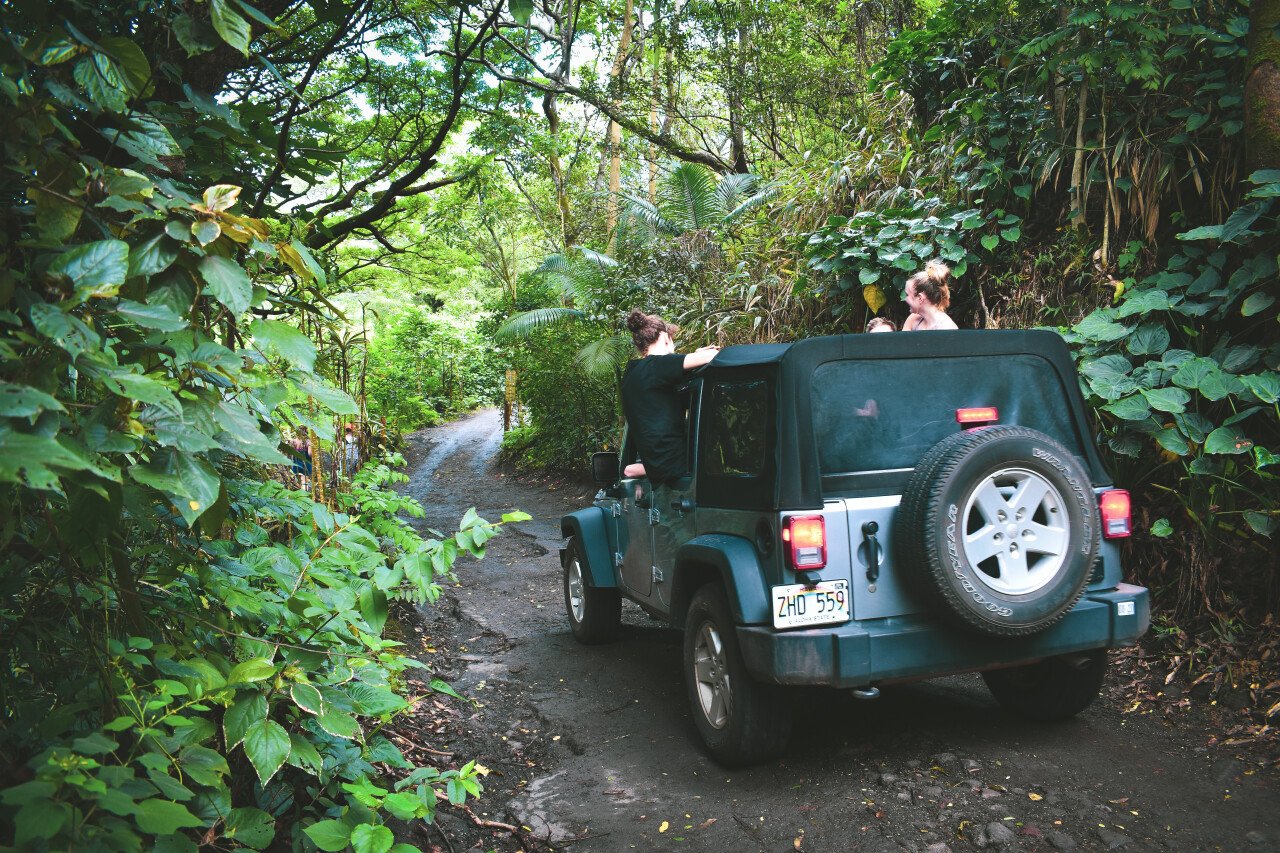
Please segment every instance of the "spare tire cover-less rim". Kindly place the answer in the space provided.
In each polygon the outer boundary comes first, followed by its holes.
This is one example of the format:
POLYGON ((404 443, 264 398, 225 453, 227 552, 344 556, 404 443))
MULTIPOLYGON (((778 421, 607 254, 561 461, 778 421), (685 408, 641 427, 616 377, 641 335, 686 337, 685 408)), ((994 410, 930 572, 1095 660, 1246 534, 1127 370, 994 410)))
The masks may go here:
POLYGON ((959 433, 943 440, 923 457, 906 490, 898 516, 896 532, 905 572, 912 574, 950 621, 982 634, 1004 637, 1021 636, 1041 631, 1058 621, 1080 598, 1099 549, 1096 503, 1087 475, 1069 451, 1047 435, 1024 427, 999 426, 959 433))

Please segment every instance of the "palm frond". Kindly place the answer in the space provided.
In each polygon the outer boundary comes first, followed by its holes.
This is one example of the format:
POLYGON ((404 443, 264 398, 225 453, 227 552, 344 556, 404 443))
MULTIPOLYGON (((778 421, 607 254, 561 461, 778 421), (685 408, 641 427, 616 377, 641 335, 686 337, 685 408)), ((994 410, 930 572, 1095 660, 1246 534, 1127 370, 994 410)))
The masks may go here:
POLYGON ((755 190, 758 179, 756 175, 748 173, 734 173, 723 176, 718 183, 715 192, 717 212, 727 220, 728 213, 738 207, 744 198, 749 197, 755 190))
POLYGON ((598 378, 610 375, 625 364, 631 352, 632 344, 629 336, 619 334, 593 341, 584 346, 575 356, 575 362, 589 377, 598 378))
POLYGON ((523 340, 529 338, 537 329, 574 319, 579 319, 585 316, 583 312, 576 309, 557 307, 548 307, 529 310, 511 317, 495 333, 496 340, 523 340))
POLYGON ((681 163, 661 183, 659 193, 660 203, 659 208, 666 219, 680 226, 681 232, 715 226, 716 222, 715 207, 715 196, 716 186, 714 174, 707 167, 693 163, 681 163))
POLYGON ((609 268, 619 266, 617 260, 603 253, 582 247, 579 251, 584 259, 602 268, 609 268))
POLYGON ((552 254, 543 260, 543 262, 536 268, 534 272, 539 274, 549 272, 556 272, 567 273, 571 265, 570 260, 562 254, 552 254))
POLYGON ((619 195, 626 203, 625 212, 628 218, 641 222, 653 232, 675 235, 681 234, 684 229, 679 223, 668 220, 659 209, 647 200, 621 193, 619 195))
POLYGON ((724 215, 723 221, 727 224, 734 222, 740 217, 765 204, 777 195, 780 187, 776 184, 766 184, 744 199, 735 207, 724 215))

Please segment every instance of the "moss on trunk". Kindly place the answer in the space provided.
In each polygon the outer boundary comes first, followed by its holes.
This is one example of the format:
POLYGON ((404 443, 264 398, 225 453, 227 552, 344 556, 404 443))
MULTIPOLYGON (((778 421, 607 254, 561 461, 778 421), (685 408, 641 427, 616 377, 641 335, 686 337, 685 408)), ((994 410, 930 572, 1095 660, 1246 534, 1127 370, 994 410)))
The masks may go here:
POLYGON ((1276 34, 1280 21, 1280 0, 1253 0, 1250 12, 1249 54, 1245 79, 1246 163, 1249 171, 1266 168, 1280 168, 1280 40, 1276 34))

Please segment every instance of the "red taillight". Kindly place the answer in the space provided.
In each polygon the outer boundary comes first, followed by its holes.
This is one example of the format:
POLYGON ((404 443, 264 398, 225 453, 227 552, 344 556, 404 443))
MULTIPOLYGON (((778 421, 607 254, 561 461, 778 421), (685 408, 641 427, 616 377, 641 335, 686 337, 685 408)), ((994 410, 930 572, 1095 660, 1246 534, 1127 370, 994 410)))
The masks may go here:
POLYGON ((996 422, 999 418, 997 407, 974 407, 956 409, 956 421, 961 424, 972 424, 996 422))
POLYGON ((1131 535, 1131 507, 1130 494, 1125 490, 1110 490, 1103 493, 1100 500, 1103 534, 1105 538, 1123 538, 1131 535))
POLYGON ((781 533, 783 541, 789 544, 790 566, 797 571, 809 571, 822 568, 826 565, 825 525, 823 517, 806 517, 794 516, 786 519, 781 533))

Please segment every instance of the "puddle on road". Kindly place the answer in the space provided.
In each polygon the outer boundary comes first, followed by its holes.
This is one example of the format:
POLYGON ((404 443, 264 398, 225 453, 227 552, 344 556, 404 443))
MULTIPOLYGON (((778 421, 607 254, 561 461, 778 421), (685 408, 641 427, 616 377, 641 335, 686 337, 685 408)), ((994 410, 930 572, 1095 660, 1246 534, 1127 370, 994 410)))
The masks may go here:
POLYGON ((556 812, 555 803, 559 793, 554 783, 560 777, 567 773, 567 767, 549 775, 533 780, 522 794, 511 801, 510 808, 519 823, 533 830, 533 834, 553 843, 564 840, 572 835, 569 829, 552 819, 552 815, 556 812))

